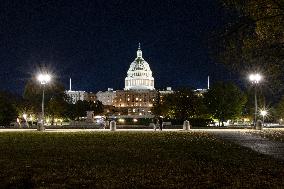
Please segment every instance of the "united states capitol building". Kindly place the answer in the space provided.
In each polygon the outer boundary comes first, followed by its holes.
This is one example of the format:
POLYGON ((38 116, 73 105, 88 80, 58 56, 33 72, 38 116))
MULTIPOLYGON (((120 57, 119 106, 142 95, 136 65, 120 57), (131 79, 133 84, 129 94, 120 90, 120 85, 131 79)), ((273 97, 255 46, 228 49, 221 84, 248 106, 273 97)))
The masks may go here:
MULTIPOLYGON (((127 75, 125 79, 125 85, 124 90, 116 90, 116 91, 111 88, 104 92, 100 91, 96 94, 97 100, 101 101, 104 105, 108 105, 113 106, 121 110, 117 114, 129 115, 129 116, 133 115, 137 115, 144 116, 151 115, 151 108, 152 108, 158 93, 154 86, 154 79, 149 63, 143 58, 140 43, 137 52, 137 56, 131 64, 127 72, 127 75)), ((159 91, 161 95, 167 94, 173 92, 169 86, 166 91, 159 91)))
MULTIPOLYGON (((90 93, 83 91, 73 91, 71 88, 71 78, 70 81, 70 89, 66 93, 69 98, 69 102, 75 104, 78 100, 82 100, 93 101, 98 100, 102 102, 106 107, 115 108, 115 116, 135 116, 148 117, 152 115, 151 110, 158 94, 160 94, 161 100, 163 100, 163 96, 167 94, 173 93, 172 87, 168 87, 164 90, 159 90, 159 91, 155 89, 155 81, 149 64, 143 57, 142 51, 139 43, 138 49, 134 61, 130 65, 125 78, 125 86, 123 90, 113 90, 113 88, 109 88, 105 91, 100 91, 96 93, 90 93)), ((197 89, 196 92, 199 93, 203 93, 207 89, 197 89)), ((208 89, 209 87, 209 76, 208 78, 208 89)))
MULTIPOLYGON (((112 90, 114 89, 109 87, 107 91, 100 91, 96 93, 88 93, 84 91, 76 91, 72 90, 71 85, 71 78, 70 81, 70 89, 66 93, 69 98, 69 102, 75 104, 79 100, 92 100, 90 101, 98 100, 102 102, 104 106, 112 107, 116 108, 116 115, 141 116, 147 116, 151 115, 151 108, 152 108, 158 93, 154 86, 154 79, 149 63, 144 59, 142 55, 142 51, 139 42, 139 46, 137 52, 136 57, 129 67, 125 81, 125 86, 123 90, 112 90)), ((166 90, 159 91, 160 95, 162 96, 166 94, 172 93, 171 87, 167 87, 166 90)))
POLYGON ((154 85, 154 79, 152 75, 152 72, 148 63, 143 59, 142 55, 142 51, 140 45, 140 43, 137 52, 137 56, 134 61, 130 64, 130 67, 127 73, 127 77, 125 79, 125 86, 124 90, 155 90, 154 85))

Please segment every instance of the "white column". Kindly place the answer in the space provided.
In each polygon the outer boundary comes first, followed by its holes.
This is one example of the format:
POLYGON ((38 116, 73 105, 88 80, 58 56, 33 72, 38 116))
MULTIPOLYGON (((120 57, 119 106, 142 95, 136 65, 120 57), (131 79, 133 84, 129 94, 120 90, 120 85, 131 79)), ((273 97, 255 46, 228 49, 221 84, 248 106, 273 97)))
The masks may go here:
POLYGON ((207 89, 211 88, 210 87, 209 75, 208 77, 208 81, 207 85, 208 83, 208 88, 207 89))
POLYGON ((71 85, 71 77, 70 80, 70 90, 69 88, 70 92, 72 90, 71 85))

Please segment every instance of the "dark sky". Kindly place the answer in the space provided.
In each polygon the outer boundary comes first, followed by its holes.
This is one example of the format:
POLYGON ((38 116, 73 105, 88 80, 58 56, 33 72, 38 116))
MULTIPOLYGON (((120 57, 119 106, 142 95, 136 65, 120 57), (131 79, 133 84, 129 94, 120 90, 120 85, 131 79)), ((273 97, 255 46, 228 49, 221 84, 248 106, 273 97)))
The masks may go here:
POLYGON ((121 90, 124 86, 124 79, 130 64, 136 56, 138 42, 141 42, 144 59, 149 63, 154 75, 156 88, 191 86, 198 88, 206 87, 208 74, 214 80, 225 80, 230 79, 230 74, 220 65, 210 59, 206 45, 212 30, 222 26, 226 17, 217 0, 145 0, 141 1, 137 0, 50 0, 41 1, 37 0, 4 0, 1 1, 0 18, 0 63, 1 67, 0 78, 0 89, 21 93, 27 80, 36 74, 39 65, 46 65, 53 73, 61 81, 68 87, 69 77, 72 77, 73 89, 91 91, 105 90, 109 87, 121 90))

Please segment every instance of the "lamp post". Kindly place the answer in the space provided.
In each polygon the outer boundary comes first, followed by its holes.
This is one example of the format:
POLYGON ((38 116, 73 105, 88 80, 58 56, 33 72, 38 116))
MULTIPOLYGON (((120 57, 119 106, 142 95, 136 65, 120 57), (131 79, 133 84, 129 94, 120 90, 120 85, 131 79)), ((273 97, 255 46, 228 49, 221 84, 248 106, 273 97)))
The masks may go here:
POLYGON ((264 125, 264 121, 265 117, 268 113, 267 110, 261 110, 260 113, 261 116, 262 114, 263 118, 263 127, 264 125))
POLYGON ((44 98, 45 86, 49 81, 50 83, 51 77, 49 74, 39 74, 37 78, 40 83, 43 87, 42 100, 42 111, 41 124, 39 128, 38 129, 39 131, 43 131, 45 129, 44 126, 44 98))
POLYGON ((258 73, 254 74, 250 74, 249 76, 249 79, 252 83, 254 86, 254 94, 255 104, 254 123, 254 127, 256 127, 257 115, 257 108, 258 110, 257 101, 257 86, 261 80, 262 78, 263 77, 259 74, 258 73))

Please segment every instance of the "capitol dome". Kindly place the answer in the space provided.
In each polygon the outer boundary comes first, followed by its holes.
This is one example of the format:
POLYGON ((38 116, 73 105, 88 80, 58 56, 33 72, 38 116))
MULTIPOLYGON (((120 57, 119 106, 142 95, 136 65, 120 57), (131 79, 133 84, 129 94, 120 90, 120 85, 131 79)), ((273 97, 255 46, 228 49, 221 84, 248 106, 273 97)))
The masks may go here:
POLYGON ((127 77, 125 79, 125 90, 150 90, 154 90, 154 79, 152 76, 152 72, 148 63, 143 59, 142 55, 142 51, 140 47, 140 42, 139 45, 137 52, 137 56, 134 61, 130 64, 130 67, 127 73, 127 77))

